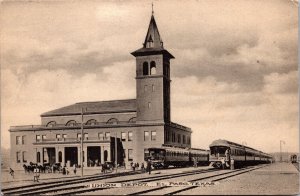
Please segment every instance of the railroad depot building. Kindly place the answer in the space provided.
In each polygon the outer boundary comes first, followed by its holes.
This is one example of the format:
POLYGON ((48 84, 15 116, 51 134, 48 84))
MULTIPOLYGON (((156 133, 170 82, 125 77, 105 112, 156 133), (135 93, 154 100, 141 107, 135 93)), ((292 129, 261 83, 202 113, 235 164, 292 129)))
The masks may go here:
POLYGON ((191 148, 191 129, 187 127, 171 122, 170 109, 170 60, 174 58, 164 47, 153 14, 152 14, 147 34, 144 42, 143 47, 131 53, 136 59, 136 99, 107 101, 87 102, 77 103, 50 111, 41 114, 41 125, 11 126, 9 130, 11 143, 11 167, 17 169, 22 169, 23 164, 28 164, 31 162, 39 164, 47 164, 60 163, 67 166, 80 165, 82 156, 84 167, 92 167, 97 166, 106 161, 110 162, 114 162, 116 157, 115 154, 116 150, 118 164, 128 166, 131 162, 138 163, 142 163, 148 152, 147 149, 151 147, 159 147, 166 145, 191 148), (81 151, 81 138, 83 138, 83 148, 81 151), (83 126, 83 136, 80 134, 83 126))

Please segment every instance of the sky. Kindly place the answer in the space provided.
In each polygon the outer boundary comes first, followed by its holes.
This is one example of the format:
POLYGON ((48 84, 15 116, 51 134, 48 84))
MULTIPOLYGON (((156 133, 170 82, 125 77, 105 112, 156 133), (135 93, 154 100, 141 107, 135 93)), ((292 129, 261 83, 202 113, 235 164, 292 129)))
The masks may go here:
MULTIPOLYGON (((253 0, 249 1, 235 0, 220 1, 216 0, 170 0, 160 1, 154 0, 154 14, 165 48, 176 57, 171 62, 171 115, 172 121, 192 128, 192 147, 208 149, 209 144, 215 139, 225 139, 239 143, 245 143, 249 146, 267 152, 278 152, 280 140, 286 141, 282 151, 299 152, 298 113, 299 108, 298 93, 298 63, 297 58, 298 48, 298 1, 282 0, 253 0)), ((51 110, 78 102, 136 98, 135 77, 135 59, 130 53, 142 47, 151 16, 151 1, 116 1, 67 1, 3 1, 1 9, 1 131, 1 146, 9 149, 10 143, 8 130, 10 126, 21 125, 37 125, 41 123, 40 114, 51 110)))

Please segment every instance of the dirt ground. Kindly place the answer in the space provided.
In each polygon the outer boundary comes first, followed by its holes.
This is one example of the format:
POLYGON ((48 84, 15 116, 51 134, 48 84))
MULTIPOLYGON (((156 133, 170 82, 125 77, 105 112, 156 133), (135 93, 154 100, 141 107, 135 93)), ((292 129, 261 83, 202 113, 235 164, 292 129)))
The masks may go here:
POLYGON ((182 195, 190 195, 188 194, 197 195, 260 195, 295 195, 299 194, 299 173, 295 167, 295 166, 290 163, 276 163, 269 166, 247 173, 225 180, 219 182, 219 184, 209 187, 201 187, 184 192, 180 193, 182 195))

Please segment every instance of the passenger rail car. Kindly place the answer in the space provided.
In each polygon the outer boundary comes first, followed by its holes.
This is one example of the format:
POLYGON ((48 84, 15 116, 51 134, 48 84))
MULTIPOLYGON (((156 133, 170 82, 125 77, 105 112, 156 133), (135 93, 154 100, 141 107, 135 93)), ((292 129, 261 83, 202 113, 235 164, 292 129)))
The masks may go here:
POLYGON ((232 142, 225 140, 216 140, 212 142, 213 143, 209 146, 210 148, 210 161, 214 167, 219 168, 229 168, 231 163, 235 166, 239 166, 252 165, 264 163, 270 163, 273 161, 273 157, 270 155, 258 150, 242 145, 232 142))
POLYGON ((293 154, 295 155, 291 155, 291 162, 293 163, 297 163, 298 159, 297 161, 297 155, 293 154))
POLYGON ((166 168, 170 166, 179 167, 191 166, 197 163, 197 165, 209 165, 209 153, 207 150, 197 149, 191 149, 175 147, 161 147, 159 148, 150 148, 148 149, 149 153, 149 157, 145 157, 146 162, 149 158, 150 159, 154 168, 166 168))

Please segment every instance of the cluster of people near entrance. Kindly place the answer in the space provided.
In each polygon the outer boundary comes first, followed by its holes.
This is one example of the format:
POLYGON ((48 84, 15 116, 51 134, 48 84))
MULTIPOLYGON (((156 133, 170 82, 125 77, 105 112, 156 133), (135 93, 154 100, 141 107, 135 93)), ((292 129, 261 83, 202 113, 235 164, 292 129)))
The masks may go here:
POLYGON ((140 163, 135 163, 131 162, 130 165, 133 171, 137 170, 139 169, 139 165, 140 167, 140 168, 143 173, 148 172, 150 175, 151 173, 152 167, 152 163, 150 159, 148 159, 146 165, 147 163, 146 168, 143 162, 142 164, 141 162, 141 166, 138 164, 140 163))
MULTIPOLYGON (((30 162, 30 164, 28 165, 23 165, 23 167, 25 171, 25 173, 33 173, 34 179, 34 181, 39 181, 40 175, 42 173, 52 173, 56 173, 57 170, 59 174, 60 172, 64 175, 69 175, 70 173, 70 169, 76 176, 78 168, 80 168, 81 167, 76 164, 75 164, 71 167, 66 167, 66 165, 62 166, 59 164, 54 164, 51 166, 49 165, 45 166, 38 165, 30 162)), ((145 166, 144 162, 140 164, 131 162, 130 165, 132 171, 141 170, 142 173, 146 173, 147 171, 150 175, 151 173, 152 167, 152 163, 150 159, 148 159, 145 166)), ((104 162, 106 163, 100 164, 101 168, 101 173, 107 173, 108 171, 112 172, 113 168, 114 168, 112 164, 108 162, 104 162)), ((14 177, 14 171, 11 167, 9 172, 12 177, 14 177)))

